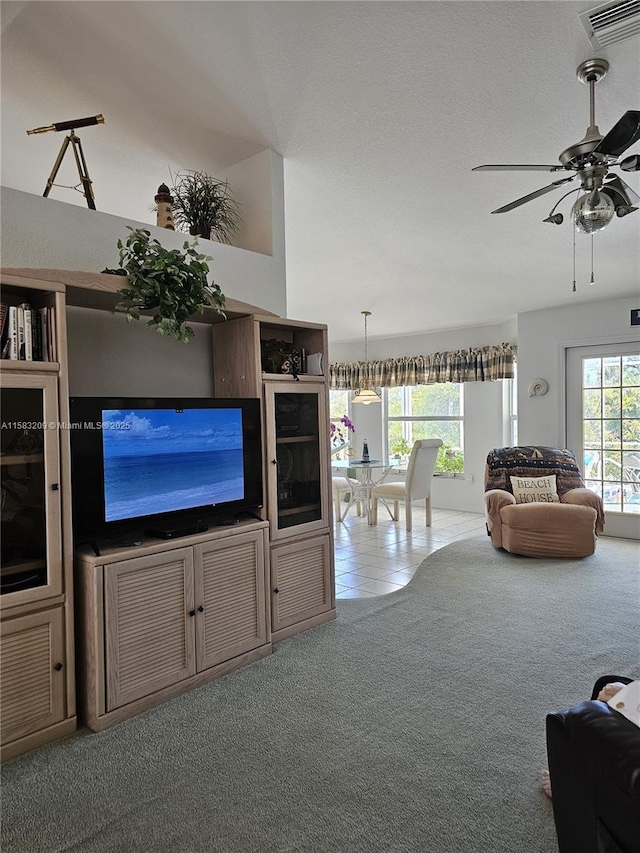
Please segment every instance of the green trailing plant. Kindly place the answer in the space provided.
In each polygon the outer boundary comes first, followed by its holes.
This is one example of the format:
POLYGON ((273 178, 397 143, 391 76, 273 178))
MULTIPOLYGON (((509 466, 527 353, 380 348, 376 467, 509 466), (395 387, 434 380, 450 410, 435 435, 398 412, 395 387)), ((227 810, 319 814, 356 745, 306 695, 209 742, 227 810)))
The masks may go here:
POLYGON ((174 176, 172 193, 174 198, 173 211, 174 222, 181 230, 210 239, 214 238, 221 242, 230 243, 231 238, 239 229, 242 220, 239 214, 238 206, 231 193, 228 182, 218 180, 204 172, 190 171, 179 172, 174 176))
POLYGON ((126 314, 128 321, 140 319, 140 311, 152 309, 153 313, 146 325, 155 329, 160 335, 172 335, 176 340, 188 343, 195 331, 185 323, 190 316, 203 313, 206 307, 211 307, 224 317, 225 297, 218 285, 207 281, 208 263, 212 258, 196 251, 197 239, 183 244, 183 250, 163 248, 157 239, 151 239, 150 230, 129 228, 130 233, 125 243, 118 239, 120 269, 104 269, 103 272, 127 277, 127 286, 120 290, 121 301, 117 303, 115 310, 126 314))

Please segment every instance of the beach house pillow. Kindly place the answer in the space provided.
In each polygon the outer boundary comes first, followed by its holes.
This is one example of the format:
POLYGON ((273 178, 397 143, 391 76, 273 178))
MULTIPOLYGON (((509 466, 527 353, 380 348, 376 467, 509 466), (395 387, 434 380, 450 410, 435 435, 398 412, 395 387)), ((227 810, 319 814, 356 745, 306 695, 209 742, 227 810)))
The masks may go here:
POLYGON ((517 504, 522 504, 540 502, 559 502, 556 485, 556 475, 546 475, 548 476, 533 478, 535 477, 512 476, 510 477, 513 494, 517 504))

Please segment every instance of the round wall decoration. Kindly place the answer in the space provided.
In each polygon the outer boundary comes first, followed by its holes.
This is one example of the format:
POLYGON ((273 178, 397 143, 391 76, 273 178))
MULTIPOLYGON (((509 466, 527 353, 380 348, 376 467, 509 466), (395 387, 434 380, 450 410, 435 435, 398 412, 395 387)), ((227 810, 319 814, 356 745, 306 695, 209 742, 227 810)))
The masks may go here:
POLYGON ((543 378, 536 378, 531 381, 529 386, 528 391, 530 397, 537 396, 543 396, 548 392, 549 388, 548 382, 543 378))

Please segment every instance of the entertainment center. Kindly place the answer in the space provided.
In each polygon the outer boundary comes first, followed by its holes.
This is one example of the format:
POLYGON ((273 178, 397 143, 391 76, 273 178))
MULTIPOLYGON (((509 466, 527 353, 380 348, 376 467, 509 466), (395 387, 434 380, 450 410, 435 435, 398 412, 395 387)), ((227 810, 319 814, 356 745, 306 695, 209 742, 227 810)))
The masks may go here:
MULTIPOLYGON (((313 365, 327 364, 327 327, 281 318, 246 303, 227 298, 227 320, 208 310, 201 321, 212 324, 214 398, 235 411, 238 400, 259 400, 261 415, 262 499, 243 500, 233 479, 219 506, 198 508, 196 532, 167 540, 124 529, 115 540, 100 534, 73 544, 72 466, 66 319, 67 305, 113 311, 118 283, 111 276, 62 270, 4 269, 2 303, 49 308, 55 361, 2 360, 0 378, 3 408, 2 451, 3 509, 2 592, 0 596, 2 755, 4 759, 76 730, 76 703, 83 723, 97 731, 271 653, 272 643, 335 618, 327 377, 323 375, 266 373, 264 355, 282 344, 293 352, 314 354, 313 365)), ((112 519, 124 518, 132 511, 106 499, 112 519)), ((152 494, 144 520, 156 514, 152 494)), ((165 407, 177 413, 182 408, 173 399, 165 407)), ((81 466, 76 465, 74 483, 82 482, 81 466)), ((253 479, 244 465, 245 486, 253 479)), ((83 506, 82 494, 76 494, 76 505, 83 506)))

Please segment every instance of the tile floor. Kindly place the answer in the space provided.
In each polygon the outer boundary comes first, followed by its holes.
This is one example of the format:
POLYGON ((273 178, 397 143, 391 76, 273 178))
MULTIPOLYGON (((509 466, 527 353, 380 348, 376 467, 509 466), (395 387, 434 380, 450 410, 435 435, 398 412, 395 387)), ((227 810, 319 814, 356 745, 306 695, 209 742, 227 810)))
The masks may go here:
POLYGON ((432 527, 425 526, 425 511, 415 506, 413 512, 413 531, 407 534, 404 518, 404 508, 400 506, 400 520, 394 523, 380 504, 377 526, 368 526, 365 517, 357 517, 355 507, 351 508, 343 523, 334 522, 336 593, 337 599, 371 597, 392 592, 407 584, 424 558, 440 548, 455 541, 479 534, 486 534, 484 516, 480 514, 436 509, 432 510, 432 527))

